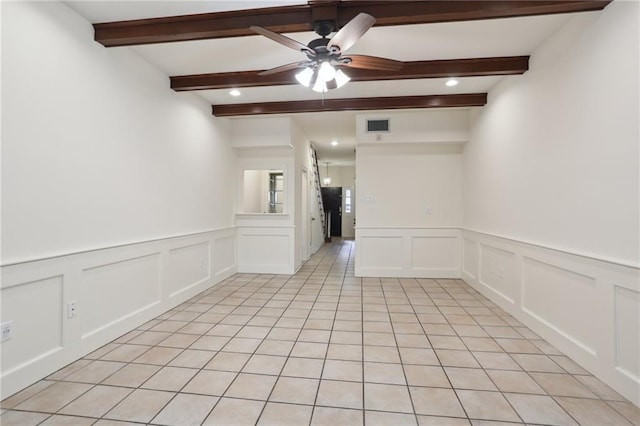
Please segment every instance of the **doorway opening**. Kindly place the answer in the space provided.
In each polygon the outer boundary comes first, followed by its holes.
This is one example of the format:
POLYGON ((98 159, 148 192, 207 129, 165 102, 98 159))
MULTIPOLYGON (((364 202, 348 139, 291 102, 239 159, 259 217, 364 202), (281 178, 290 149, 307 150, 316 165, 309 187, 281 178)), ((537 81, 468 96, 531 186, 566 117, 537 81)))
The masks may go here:
POLYGON ((326 239, 330 241, 331 237, 335 236, 339 237, 342 236, 342 187, 321 187, 322 195, 322 199, 325 212, 325 216, 329 223, 326 239))

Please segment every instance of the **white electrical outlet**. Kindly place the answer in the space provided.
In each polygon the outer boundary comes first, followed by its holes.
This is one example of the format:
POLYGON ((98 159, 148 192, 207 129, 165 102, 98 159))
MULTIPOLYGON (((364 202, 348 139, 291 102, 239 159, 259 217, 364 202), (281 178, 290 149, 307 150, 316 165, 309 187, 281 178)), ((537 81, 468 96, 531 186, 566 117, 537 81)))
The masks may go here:
POLYGON ((68 303, 68 313, 67 311, 68 318, 75 318, 77 315, 77 301, 72 301, 68 303))
POLYGON ((8 321, 1 324, 1 341, 3 342, 12 339, 13 336, 12 331, 12 321, 8 321))
POLYGON ((432 214, 432 209, 430 207, 426 207, 425 210, 425 214, 429 216, 432 214))

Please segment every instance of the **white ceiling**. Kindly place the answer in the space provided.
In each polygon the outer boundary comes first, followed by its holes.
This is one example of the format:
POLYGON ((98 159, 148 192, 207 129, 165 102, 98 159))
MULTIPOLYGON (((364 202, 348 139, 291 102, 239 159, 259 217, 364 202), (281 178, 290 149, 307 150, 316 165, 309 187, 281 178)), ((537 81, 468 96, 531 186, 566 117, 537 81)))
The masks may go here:
MULTIPOLYGON (((461 22, 379 27, 373 27, 350 49, 349 53, 379 56, 406 61, 528 55, 572 16, 566 14, 461 22)), ((169 76, 180 75, 265 69, 305 59, 303 55, 260 36, 250 36, 221 39, 120 47, 111 49, 132 49, 169 76)), ((268 7, 307 3, 299 0, 165 1, 66 1, 68 5, 92 23, 268 7)), ((444 85, 445 79, 428 79, 362 82, 352 82, 341 88, 324 94, 326 98, 398 96, 485 92, 491 89, 503 76, 462 78, 458 86, 451 88, 444 85)), ((355 112, 325 112, 292 115, 318 148, 320 160, 336 162, 353 161, 355 144, 355 112), (334 148, 328 144, 337 139, 341 144, 334 148)), ((320 95, 301 85, 244 88, 240 97, 231 97, 228 90, 208 90, 193 92, 212 104, 219 104, 318 99, 320 95)), ((305 44, 318 36, 314 32, 286 34, 305 44)))

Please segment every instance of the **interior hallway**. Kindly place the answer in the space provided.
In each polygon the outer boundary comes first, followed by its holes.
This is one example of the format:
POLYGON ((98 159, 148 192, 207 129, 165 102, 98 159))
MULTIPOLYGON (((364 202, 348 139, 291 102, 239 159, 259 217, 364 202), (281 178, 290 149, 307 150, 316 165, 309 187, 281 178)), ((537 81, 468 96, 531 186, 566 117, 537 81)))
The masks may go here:
POLYGON ((47 424, 104 425, 124 422, 166 425, 208 424, 377 425, 482 425, 497 422, 555 425, 627 425, 640 423, 640 410, 460 280, 354 278, 354 241, 337 239, 325 245, 294 275, 237 274, 2 402, 2 426, 47 424))

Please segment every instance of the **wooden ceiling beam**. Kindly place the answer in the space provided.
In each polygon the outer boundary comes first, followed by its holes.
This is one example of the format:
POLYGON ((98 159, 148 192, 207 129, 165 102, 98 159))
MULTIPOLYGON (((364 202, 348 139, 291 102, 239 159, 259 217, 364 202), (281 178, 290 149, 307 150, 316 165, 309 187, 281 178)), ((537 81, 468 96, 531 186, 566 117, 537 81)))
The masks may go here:
POLYGON ((216 105, 212 105, 212 115, 220 117, 272 114, 284 114, 314 112, 337 111, 374 110, 431 108, 464 107, 484 106, 488 98, 486 93, 474 93, 472 94, 461 94, 418 96, 364 98, 320 99, 298 101, 216 105))
POLYGON ((356 1, 342 3, 340 19, 346 22, 362 11, 376 17, 376 26, 383 26, 449 22, 543 15, 603 10, 612 0, 601 1, 597 0, 456 0, 425 0, 421 1, 370 1, 363 3, 356 1))
MULTIPOLYGON (((515 56, 513 57, 499 57, 422 61, 405 62, 403 67, 398 71, 393 72, 351 68, 345 68, 345 72, 349 75, 352 81, 398 80, 405 79, 460 77, 524 74, 528 69, 529 56, 515 56)), ((178 76, 170 77, 172 89, 176 91, 205 90, 299 84, 295 78, 296 70, 263 76, 258 75, 262 70, 178 76)))
POLYGON ((311 31, 314 17, 331 15, 335 7, 338 25, 342 26, 360 12, 367 12, 376 18, 376 26, 400 25, 514 17, 602 10, 612 0, 486 0, 372 1, 361 1, 323 2, 313 1, 306 5, 275 7, 179 16, 101 23, 94 24, 95 40, 107 47, 184 41, 255 35, 249 28, 253 25, 265 27, 279 33, 288 33, 311 31))
POLYGON ((307 5, 302 5, 233 11, 125 21, 119 21, 93 24, 95 40, 107 47, 160 43, 257 35, 248 28, 253 25, 265 27, 279 33, 286 32, 294 32, 313 31, 312 24, 311 10, 307 5))

